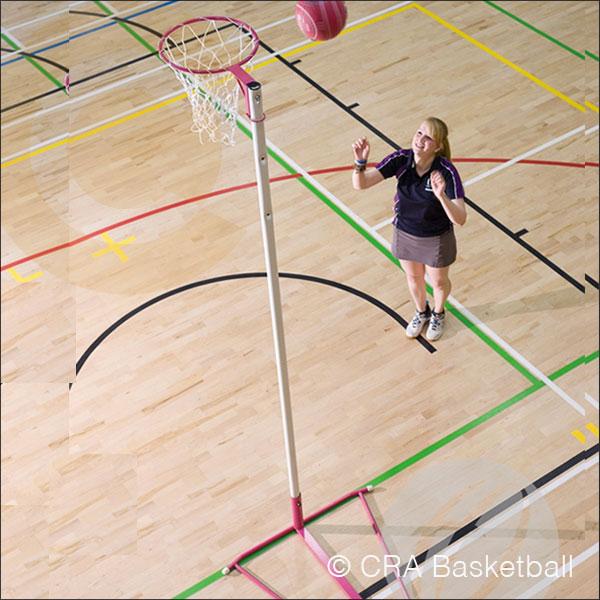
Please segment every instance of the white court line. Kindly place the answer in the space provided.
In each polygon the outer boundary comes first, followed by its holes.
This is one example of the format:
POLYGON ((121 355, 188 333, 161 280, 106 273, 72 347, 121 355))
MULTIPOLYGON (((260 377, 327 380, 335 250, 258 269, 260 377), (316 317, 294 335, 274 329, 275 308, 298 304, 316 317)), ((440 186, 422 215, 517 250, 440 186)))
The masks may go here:
MULTIPOLYGON (((584 461, 552 482, 528 495, 520 502, 514 505, 506 511, 501 513, 477 529, 473 534, 461 539, 446 550, 439 554, 450 557, 500 525, 511 517, 527 508, 580 473, 590 468, 598 463, 598 453, 592 459, 584 461)), ((433 568, 434 562, 429 561, 402 579, 406 581, 411 581, 433 568)), ((400 587, 394 582, 380 594, 372 597, 380 600, 388 597, 400 587)), ((577 557, 578 558, 592 550, 593 546, 577 557)), ((550 586, 551 581, 545 583, 550 586)))
MULTIPOLYGON (((154 73, 163 68, 170 68, 166 65, 163 64, 153 69, 119 81, 88 93, 81 96, 70 97, 67 102, 41 110, 13 121, 3 124, 0 128, 1 131, 6 129, 65 106, 69 106, 86 99, 113 89, 117 87, 154 73)), ((347 28, 384 14, 391 12, 410 3, 411 2, 403 2, 393 6, 388 9, 376 12, 368 16, 348 24, 347 28)), ((257 66, 279 55, 283 55, 308 43, 305 40, 254 62, 257 66)), ((295 15, 280 20, 255 30, 260 32, 288 21, 295 19, 295 15)), ((178 91, 170 97, 174 97, 182 93, 178 91)), ((131 109, 130 114, 134 114, 138 109, 131 109)), ((30 150, 26 150, 22 154, 27 154, 30 150)), ((7 158, 2 161, 11 160, 7 158)), ((96 126, 91 126, 90 129, 94 128, 96 126)))
POLYGON ((585 396, 585 398, 592 406, 598 410, 599 409, 599 405, 597 401, 588 393, 586 391, 585 396))
MULTIPOLYGON (((1 33, 3 34, 16 44, 19 48, 20 49, 22 49, 22 45, 20 41, 12 34, 6 29, 3 27, 1 27, 1 33)), ((18 49, 13 52, 18 52, 18 49)))
POLYGON ((71 138, 75 138, 84 133, 112 122, 117 121, 130 115, 175 97, 182 94, 179 91, 148 102, 142 105, 137 106, 135 110, 130 110, 103 120, 95 123, 94 125, 85 127, 67 134, 62 134, 51 139, 35 145, 28 148, 26 152, 20 151, 1 160, 2 163, 7 162, 24 154, 28 154, 37 150, 71 138))
MULTIPOLYGON (((506 342, 485 325, 472 313, 452 296, 448 296, 448 302, 454 306, 464 315, 468 318, 482 331, 492 339, 518 362, 525 367, 581 414, 585 416, 585 409, 574 400, 544 374, 506 342)), ((275 152, 281 156, 299 173, 341 210, 368 232, 383 246, 391 251, 391 244, 341 201, 325 188, 313 177, 271 142, 267 139, 267 145, 275 152)), ((249 129, 252 127, 240 115, 237 119, 249 129)), ((583 131, 581 127, 573 131, 583 131)))
MULTIPOLYGON (((585 126, 581 126, 573 130, 520 155, 498 166, 492 168, 468 180, 464 184, 464 188, 489 176, 509 167, 530 156, 562 141, 572 136, 585 130, 585 126)), ((377 230, 393 222, 393 217, 374 226, 373 230, 377 230)))
MULTIPOLYGON (((153 0, 144 4, 110 15, 103 16, 92 24, 88 23, 69 29, 69 35, 71 36, 76 32, 89 28, 95 27, 115 16, 120 16, 140 9, 150 4, 156 4, 159 0, 153 0)), ((31 45, 29 47, 21 48, 21 51, 29 51, 35 48, 46 45, 58 40, 66 41, 64 35, 60 35, 31 45)), ((14 57, 19 52, 15 51, 10 53, 2 55, 2 62, 5 62, 14 57)), ((70 9, 66 9, 55 13, 51 16, 57 15, 63 12, 68 12, 70 9)), ((47 18, 47 16, 30 21, 28 24, 47 18)), ((77 5, 86 3, 84 2, 78 2, 71 5, 71 8, 77 5)), ((27 24, 22 24, 12 28, 14 30, 27 24)))
POLYGON ((524 366, 564 400, 581 414, 585 416, 585 408, 579 404, 544 374, 497 335, 457 300, 451 296, 448 296, 448 301, 460 311, 464 315, 477 325, 477 327, 485 333, 514 357, 518 362, 524 366))
MULTIPOLYGON (((574 407, 582 414, 585 414, 585 409, 578 404, 536 368, 510 346, 495 334, 465 308, 453 298, 449 296, 448 301, 453 304, 466 315, 493 339, 519 362, 525 366, 549 387, 574 407)), ((321 187, 315 179, 311 177, 282 152, 277 150, 283 156, 300 172, 318 188, 332 201, 348 214, 366 230, 379 240, 384 246, 390 249, 390 244, 383 238, 379 234, 357 215, 353 213, 327 190, 321 187)), ((43 113, 60 107, 69 106, 76 101, 80 101, 91 96, 105 91, 110 88, 141 77, 162 68, 169 68, 165 65, 161 65, 157 68, 121 81, 106 87, 100 90, 96 90, 78 98, 71 99, 67 102, 42 112, 43 113)), ((409 2, 403 2, 383 11, 365 17, 347 25, 347 27, 351 27, 357 24, 387 13, 409 4, 409 2)), ((3 163, 22 155, 34 150, 30 149, 2 159, 3 163)), ((259 60, 257 64, 270 60, 274 56, 288 52, 289 48, 259 60)), ((517 159, 512 160, 491 170, 488 174, 515 163, 517 159)), ((555 140, 533 150, 521 157, 530 155, 531 153, 539 151, 542 147, 546 147, 552 143, 558 143, 555 140)), ((37 149, 50 143, 46 142, 37 145, 33 148, 37 149)), ((55 141, 60 141, 65 139, 66 135, 55 138, 55 141)), ((17 120, 1 127, 3 128, 16 124, 17 120)), ((558 139, 558 141, 574 134, 572 132, 558 139)), ((273 24, 263 27, 257 31, 260 31, 273 26, 273 24)), ((132 114, 139 111, 139 107, 129 112, 132 114)), ((279 22, 282 22, 293 19, 295 17, 289 17, 279 22)), ((167 98, 177 96, 180 92, 167 96, 167 98)), ((477 180, 477 177, 468 181, 465 185, 477 180)), ((99 126, 97 124, 86 129, 89 130, 99 126)), ((36 116, 34 114, 19 121, 36 116)), ((295 45, 298 47, 302 46, 305 42, 295 45)), ((239 121, 244 122, 241 116, 239 121)), ((245 124, 249 128, 250 124, 245 124)), ((114 117, 108 120, 114 120, 114 117)), ((583 128, 573 131, 579 131, 583 128)), ((154 100, 151 105, 155 103, 154 100)))
POLYGON ((107 0, 103 0, 103 4, 110 10, 112 14, 107 16, 114 16, 119 14, 110 4, 107 0))
MULTIPOLYGON (((547 577, 534 585, 528 590, 516 598, 519 599, 517 600, 531 598, 550 585, 555 581, 561 577, 564 577, 566 572, 566 564, 558 574, 552 577, 547 577)), ((598 553, 599 549, 599 544, 598 542, 571 560, 570 567, 572 569, 579 565, 592 556, 598 553)))
MULTIPOLYGON (((27 22, 18 24, 10 28, 11 31, 20 28, 27 26, 46 19, 51 18, 58 15, 69 11, 69 8, 67 8, 34 19, 27 22)), ((85 3, 83 0, 81 1, 70 3, 70 8, 85 3)))
MULTIPOLYGON (((120 86, 137 80, 164 69, 169 69, 168 65, 163 63, 152 69, 115 82, 87 93, 80 96, 70 97, 68 101, 39 111, 2 125, 0 130, 4 130, 29 120, 49 113, 60 108, 69 107, 75 104, 111 90, 120 86)), ((1 159, 3 163, 22 154, 26 154, 43 145, 42 143, 28 149, 6 158, 1 159)), ((179 91, 170 94, 154 101, 154 103, 158 104, 163 101, 180 95, 185 96, 185 92, 179 91)), ((126 112, 112 118, 115 120, 124 116, 138 112, 143 107, 136 107, 126 112)), ((256 31, 261 31, 280 24, 296 17, 289 17, 277 22, 265 26, 256 31)), ((254 63, 257 65, 270 59, 276 55, 272 54, 254 63)), ((90 130, 96 128, 100 124, 93 124, 86 129, 90 130)), ((145 108, 152 104, 145 104, 145 108)), ((53 142, 48 141, 48 145, 53 142)), ((110 121, 104 120, 103 123, 110 121)))

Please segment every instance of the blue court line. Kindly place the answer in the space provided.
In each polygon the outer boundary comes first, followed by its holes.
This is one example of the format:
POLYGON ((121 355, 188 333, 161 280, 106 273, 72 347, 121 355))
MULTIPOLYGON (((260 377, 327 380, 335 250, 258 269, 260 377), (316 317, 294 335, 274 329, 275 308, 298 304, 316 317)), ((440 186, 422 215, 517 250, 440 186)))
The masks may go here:
MULTIPOLYGON (((65 40, 30 53, 31 55, 35 55, 63 45, 69 43, 70 41, 83 36, 117 24, 116 20, 75 35, 69 36, 69 39, 65 40)), ((141 15, 178 2, 180 0, 171 0, 158 5, 133 14, 123 18, 123 20, 129 20, 141 15)), ((18 56, 18 57, 2 62, 1 66, 4 67, 4 66, 26 58, 22 56, 18 56)))

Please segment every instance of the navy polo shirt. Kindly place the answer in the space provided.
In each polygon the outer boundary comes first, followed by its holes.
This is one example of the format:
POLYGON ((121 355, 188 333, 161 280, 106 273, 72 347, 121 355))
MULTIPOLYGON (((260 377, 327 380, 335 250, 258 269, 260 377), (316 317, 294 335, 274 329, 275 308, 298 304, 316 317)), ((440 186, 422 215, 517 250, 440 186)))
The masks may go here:
POLYGON ((394 208, 395 215, 394 224, 400 230, 419 237, 428 237, 440 235, 454 227, 442 205, 433 192, 430 181, 431 172, 437 170, 442 174, 446 181, 446 194, 450 199, 463 198, 464 192, 461 180, 457 170, 449 160, 439 156, 435 158, 429 171, 422 176, 418 175, 414 164, 413 151, 409 149, 401 149, 384 158, 376 166, 385 179, 395 176, 397 180, 397 187, 394 208))

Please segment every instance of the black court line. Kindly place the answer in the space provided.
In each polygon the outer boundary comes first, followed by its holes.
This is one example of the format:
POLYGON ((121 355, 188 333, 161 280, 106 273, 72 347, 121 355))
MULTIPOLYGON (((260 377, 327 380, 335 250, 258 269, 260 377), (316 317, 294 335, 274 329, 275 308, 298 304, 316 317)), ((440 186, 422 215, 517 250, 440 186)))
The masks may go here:
MULTIPOLYGON (((144 303, 123 316, 109 327, 101 334, 94 341, 84 352, 76 364, 76 375, 80 372, 86 362, 94 351, 110 334, 127 321, 142 311, 159 302, 177 294, 197 287, 230 280, 256 278, 267 278, 266 272, 254 272, 221 276, 200 281, 182 286, 164 293, 144 303)), ((367 301, 383 311, 391 317, 405 329, 408 323, 394 310, 375 298, 357 289, 338 282, 314 276, 290 273, 279 273, 279 277, 284 278, 303 280, 330 286, 352 294, 367 301)), ((423 337, 419 336, 416 340, 432 354, 437 349, 423 337)), ((74 384, 70 382, 69 389, 74 384)))
MULTIPOLYGON (((119 64, 104 70, 70 82, 70 88, 103 76, 127 67, 152 57, 157 56, 158 50, 146 54, 119 64)), ((0 110, 1 113, 14 109, 64 90, 64 86, 58 88, 54 88, 48 91, 6 107, 0 110)), ((149 27, 131 20, 116 17, 112 17, 112 20, 140 28, 149 32, 158 37, 162 37, 161 33, 149 27)), ((88 15, 100 18, 104 18, 108 15, 97 13, 70 10, 69 13, 88 15)), ((42 57, 38 54, 32 56, 38 60, 48 62, 68 72, 67 68, 42 57)), ((233 26, 231 23, 217 29, 220 31, 233 26)), ((183 41, 186 43, 193 40, 192 38, 183 41)), ((208 35, 214 33, 212 30, 208 35)))
POLYGON ((261 40, 258 41, 261 47, 274 56, 287 67, 338 106, 386 142, 398 151, 401 147, 386 136, 367 121, 352 111, 347 106, 328 91, 317 83, 312 79, 301 71, 292 63, 286 59, 261 40))
POLYGON ((69 68, 53 60, 46 58, 42 56, 26 52, 21 50, 15 51, 14 49, 1 47, 0 50, 2 52, 16 53, 17 54, 26 57, 30 57, 40 62, 43 62, 56 67, 64 72, 69 73, 69 68))
POLYGON ((585 276, 585 280, 597 289, 599 289, 599 285, 598 281, 594 280, 591 276, 586 273, 585 276))
MULTIPOLYGON (((53 88, 53 89, 22 101, 17 103, 1 109, 0 112, 1 113, 11 110, 49 96, 56 93, 66 90, 66 86, 62 86, 53 88)), ((65 101, 68 101, 68 98, 65 98, 65 101)))
MULTIPOLYGON (((277 59, 347 113, 396 150, 400 150, 400 146, 352 110, 353 105, 348 106, 341 101, 311 78, 273 50, 273 49, 261 40, 258 42, 265 50, 274 55, 277 59)), ((584 294, 585 290, 583 285, 530 245, 523 241, 507 227, 473 202, 465 197, 465 201, 481 215, 545 264, 584 294)))
POLYGON ((585 294, 585 286, 567 273, 544 255, 514 233, 497 219, 488 213, 465 196, 465 202, 472 208, 512 239, 558 274, 581 292, 585 294))
POLYGON ((515 236, 520 237, 525 234, 529 232, 528 231, 526 228, 524 228, 520 230, 519 231, 514 233, 515 236))
MULTIPOLYGON (((58 92, 63 92, 66 90, 66 86, 64 85, 59 87, 55 87, 49 91, 7 107, 0 109, 0 114, 10 110, 58 92)), ((33 54, 19 50, 16 53, 25 57, 29 57, 37 61, 46 63, 57 68, 65 73, 69 73, 69 68, 57 62, 39 55, 33 54)), ((0 48, 1 52, 16 52, 12 49, 0 48)))
POLYGON ((99 13, 84 11, 69 9, 69 14, 92 16, 100 18, 104 18, 110 16, 110 20, 120 23, 122 23, 134 26, 144 30, 152 34, 161 38, 163 34, 145 25, 128 19, 110 15, 99 13))
MULTIPOLYGON (((396 150, 401 147, 352 110, 360 104, 356 103, 347 106, 295 66, 301 60, 297 59, 293 62, 288 61, 277 53, 269 46, 261 40, 259 40, 260 45, 295 73, 302 78, 372 132, 396 150)), ((585 294, 585 287, 561 268, 530 245, 520 239, 521 232, 516 234, 465 196, 465 202, 485 218, 558 274, 581 292, 585 294)), ((71 82, 70 87, 117 70, 123 67, 156 55, 158 52, 145 55, 80 80, 71 82)), ((62 91, 65 87, 61 87, 0 110, 0 113, 10 110, 52 94, 62 91)), ((123 22, 146 30, 158 36, 162 35, 157 31, 133 21, 113 17, 114 20, 123 22)), ((81 11, 80 13, 104 18, 106 15, 81 11)), ((593 285, 598 288, 597 282, 590 278, 593 285)), ((76 14, 80 11, 69 11, 76 14)), ((230 26, 226 25, 223 29, 230 26)))
MULTIPOLYGON (((531 484, 512 495, 492 508, 432 546, 427 550, 418 555, 415 559, 399 567, 400 573, 406 573, 407 568, 415 569, 415 565, 420 565, 427 560, 468 535, 489 521, 531 494, 583 461, 587 460, 599 452, 600 443, 577 454, 539 478, 531 484)), ((368 598, 395 581, 395 576, 393 572, 387 577, 382 578, 361 592, 360 596, 364 599, 368 598)))

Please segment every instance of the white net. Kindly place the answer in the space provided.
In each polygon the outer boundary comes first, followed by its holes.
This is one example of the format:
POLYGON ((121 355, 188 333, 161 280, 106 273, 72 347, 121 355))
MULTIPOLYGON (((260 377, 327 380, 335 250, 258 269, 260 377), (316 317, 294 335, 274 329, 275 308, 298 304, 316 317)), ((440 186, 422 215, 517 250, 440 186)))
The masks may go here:
POLYGON ((208 140, 231 145, 235 145, 236 120, 238 113, 240 87, 235 76, 225 69, 234 65, 243 63, 246 70, 252 69, 251 58, 256 51, 257 39, 253 31, 242 23, 223 17, 214 18, 208 17, 183 24, 163 38, 161 54, 177 77, 182 85, 192 106, 193 122, 191 130, 198 133, 201 142, 208 140))

